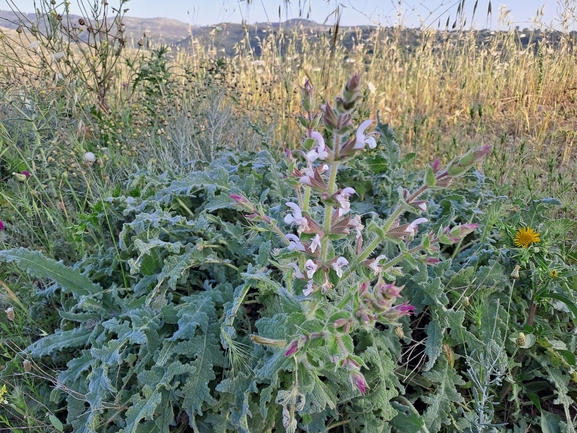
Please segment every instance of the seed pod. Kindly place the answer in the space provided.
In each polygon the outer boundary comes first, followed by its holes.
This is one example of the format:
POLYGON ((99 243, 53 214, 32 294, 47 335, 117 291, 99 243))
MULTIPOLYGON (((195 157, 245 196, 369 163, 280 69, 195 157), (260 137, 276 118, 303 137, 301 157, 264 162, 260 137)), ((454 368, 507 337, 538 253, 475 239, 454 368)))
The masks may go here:
POLYGON ((81 17, 78 21, 79 25, 84 26, 86 23, 84 19, 82 18, 81 17))

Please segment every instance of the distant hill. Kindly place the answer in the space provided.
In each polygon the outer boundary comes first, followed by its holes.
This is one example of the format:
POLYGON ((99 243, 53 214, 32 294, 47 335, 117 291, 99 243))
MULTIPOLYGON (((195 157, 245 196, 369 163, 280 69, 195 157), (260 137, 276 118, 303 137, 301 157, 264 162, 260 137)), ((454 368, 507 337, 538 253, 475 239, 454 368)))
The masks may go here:
MULTIPOLYGON (((335 26, 321 24, 305 19, 293 19, 280 23, 258 23, 249 25, 233 23, 222 23, 211 26, 191 26, 177 20, 162 18, 145 18, 126 17, 122 20, 125 26, 128 43, 134 45, 146 33, 152 44, 166 44, 188 51, 192 46, 192 38, 202 45, 213 48, 224 56, 234 56, 238 43, 251 50, 256 57, 260 56, 263 49, 272 49, 283 54, 290 43, 298 52, 302 47, 303 37, 293 40, 289 37, 279 38, 280 35, 305 34, 306 43, 311 44, 323 41, 328 47, 332 44, 335 33, 335 26), (267 44, 266 39, 274 36, 275 45, 267 44)), ((422 33, 421 29, 395 28, 377 28, 373 26, 339 27, 336 40, 339 47, 348 50, 360 42, 374 40, 378 31, 378 38, 387 38, 397 40, 403 49, 414 50, 423 43, 422 33)), ((519 47, 525 47, 533 43, 535 47, 545 40, 554 45, 562 39, 561 32, 547 32, 516 29, 512 31, 519 47)), ((12 11, 0 11, 0 27, 15 30, 18 26, 18 20, 12 11)), ((433 39, 437 42, 442 42, 448 39, 462 40, 462 31, 437 31, 433 39)), ((481 30, 465 32, 472 33, 479 44, 486 43, 495 32, 481 30)), ((24 14, 24 18, 33 23, 36 19, 36 14, 24 14)), ((577 32, 572 32, 568 35, 570 41, 577 41, 577 32)), ((77 24, 80 16, 70 15, 71 24, 77 24)))
MULTIPOLYGON (((130 44, 131 40, 135 43, 145 34, 150 35, 152 40, 156 43, 161 43, 171 45, 177 44, 189 36, 191 27, 187 24, 177 20, 162 18, 138 18, 125 16, 123 20, 126 30, 127 39, 130 44)), ((19 21, 16 15, 12 11, 0 10, 0 27, 2 27, 14 30, 19 26, 19 21)), ((30 23, 36 21, 36 14, 28 13, 23 16, 30 23)), ((70 22, 76 24, 81 17, 76 15, 70 15, 70 22)), ((41 21, 39 28, 43 28, 41 21)))

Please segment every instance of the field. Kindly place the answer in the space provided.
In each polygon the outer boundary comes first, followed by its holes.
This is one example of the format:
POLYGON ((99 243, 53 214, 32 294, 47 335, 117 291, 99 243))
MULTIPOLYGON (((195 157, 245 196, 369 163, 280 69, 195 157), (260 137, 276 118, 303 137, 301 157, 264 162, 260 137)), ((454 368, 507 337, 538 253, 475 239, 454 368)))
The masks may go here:
POLYGON ((91 16, 75 17, 44 0, 37 17, 15 13, 0 33, 0 309, 0 431, 21 432, 542 432, 574 432, 577 419, 576 169, 577 59, 575 32, 512 29, 501 31, 342 28, 296 20, 267 28, 226 24, 180 36, 141 29, 119 11, 96 2, 91 16))

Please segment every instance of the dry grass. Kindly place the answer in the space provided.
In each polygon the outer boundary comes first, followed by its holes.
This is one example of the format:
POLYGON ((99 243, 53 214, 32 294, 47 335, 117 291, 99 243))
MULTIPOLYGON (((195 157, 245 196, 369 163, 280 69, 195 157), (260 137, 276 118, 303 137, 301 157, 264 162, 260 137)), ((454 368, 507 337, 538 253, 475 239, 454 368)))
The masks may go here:
MULTIPOLYGON (((562 196, 575 193, 572 185, 577 104, 576 56, 569 33, 556 44, 544 41, 523 48, 519 43, 520 34, 514 31, 494 33, 480 44, 475 32, 419 32, 419 47, 408 46, 402 34, 378 29, 368 37, 359 30, 352 50, 344 50, 341 33, 336 37, 299 27, 269 35, 261 41, 261 57, 255 58, 247 41, 241 41, 236 48, 236 55, 228 61, 223 82, 234 98, 229 102, 256 122, 266 122, 272 133, 272 146, 296 148, 303 134, 295 119, 300 105, 298 88, 307 77, 315 85, 320 99, 338 93, 342 84, 352 72, 361 71, 364 82, 364 116, 373 118, 378 114, 381 120, 392 125, 404 150, 417 153, 416 162, 420 164, 435 157, 449 159, 472 146, 491 143, 495 149, 494 156, 487 165, 487 171, 507 193, 518 194, 520 189, 531 194, 537 191, 562 196)), ((218 45, 206 45, 193 38, 186 49, 176 47, 170 52, 172 73, 186 82, 186 71, 197 71, 224 57, 218 45)), ((111 95, 123 104, 121 83, 130 80, 126 70, 115 76, 115 86, 111 95)), ((31 85, 33 81, 21 81, 24 87, 31 85)), ((5 40, 15 40, 14 35, 6 35, 5 40)))

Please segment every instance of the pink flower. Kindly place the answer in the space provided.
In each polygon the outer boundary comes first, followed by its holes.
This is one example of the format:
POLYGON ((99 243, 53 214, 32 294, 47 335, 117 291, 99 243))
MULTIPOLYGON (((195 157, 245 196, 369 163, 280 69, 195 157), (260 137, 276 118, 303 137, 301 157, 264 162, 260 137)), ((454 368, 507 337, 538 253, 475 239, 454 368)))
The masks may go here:
POLYGON ((0 220, 0 231, 1 231, 5 230, 5 226, 3 222, 3 221, 0 220))
POLYGON ((299 339, 295 339, 289 344, 286 351, 285 352, 285 357, 288 357, 293 355, 298 351, 299 347, 299 339))
POLYGON ((371 149, 376 148, 377 144, 376 140, 372 134, 367 135, 363 134, 367 127, 371 125, 374 121, 369 119, 361 123, 357 131, 356 136, 356 140, 353 149, 355 150, 359 150, 364 148, 367 143, 371 149))
POLYGON ((353 386, 359 389, 360 392, 364 395, 366 391, 369 387, 364 377, 360 372, 356 371, 352 371, 350 374, 350 379, 353 386))
POLYGON ((405 302, 405 303, 398 305, 392 307, 383 314, 384 317, 393 322, 397 321, 401 317, 413 314, 415 307, 405 302))

